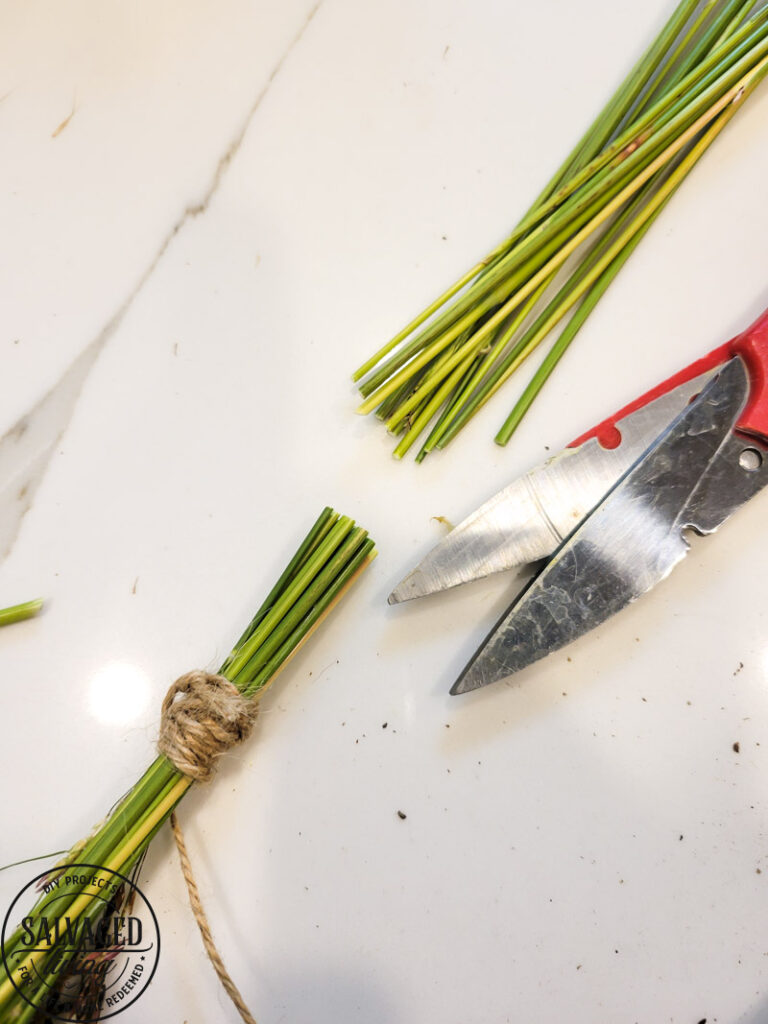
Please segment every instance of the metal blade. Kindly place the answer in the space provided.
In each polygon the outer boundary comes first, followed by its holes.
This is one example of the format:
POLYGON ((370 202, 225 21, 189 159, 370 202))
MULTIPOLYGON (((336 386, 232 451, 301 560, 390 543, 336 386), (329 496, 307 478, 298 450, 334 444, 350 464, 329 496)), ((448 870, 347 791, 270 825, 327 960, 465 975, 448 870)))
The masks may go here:
POLYGON ((568 448, 513 482, 489 500, 451 531, 392 592, 388 603, 393 604, 445 590, 463 583, 548 557, 598 503, 717 371, 712 370, 668 392, 618 422, 622 440, 616 449, 605 449, 593 438, 577 448, 568 448))
POLYGON ((463 693, 511 675, 594 628, 664 579, 687 552, 689 546, 682 533, 688 527, 707 533, 715 517, 716 482, 721 451, 730 452, 731 430, 745 404, 749 391, 748 375, 740 358, 731 360, 628 473, 558 551, 515 602, 472 659, 451 690, 452 694, 463 693))

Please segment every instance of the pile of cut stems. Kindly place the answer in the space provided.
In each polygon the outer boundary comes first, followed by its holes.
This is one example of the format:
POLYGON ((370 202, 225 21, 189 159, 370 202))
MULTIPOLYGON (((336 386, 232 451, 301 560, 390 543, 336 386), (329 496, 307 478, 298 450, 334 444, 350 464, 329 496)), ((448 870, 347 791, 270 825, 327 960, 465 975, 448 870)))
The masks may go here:
MULTIPOLYGON (((326 507, 219 670, 246 698, 259 699, 287 663, 375 556, 375 546, 366 531, 347 518, 326 507)), ((190 787, 193 781, 181 774, 167 758, 161 754, 91 836, 75 845, 50 873, 51 880, 64 872, 69 864, 90 864, 128 876, 146 851, 150 842, 190 787)), ((94 929, 105 905, 84 890, 71 889, 70 903, 64 907, 56 892, 42 896, 24 919, 40 920, 53 899, 57 899, 55 915, 61 919, 65 914, 73 921, 93 917, 94 929)), ((26 954, 22 944, 23 931, 20 926, 4 941, 4 961, 12 966, 14 978, 18 985, 25 969, 43 974, 46 958, 57 956, 57 944, 26 954)), ((0 1021, 17 1024, 31 1021, 40 1010, 23 999, 7 971, 0 965, 0 1021)))
POLYGON ((401 459, 418 440, 417 462, 436 449, 444 449, 532 353, 565 321, 564 325, 496 435, 495 441, 504 446, 607 288, 694 165, 768 72, 768 3, 764 0, 682 0, 662 31, 510 235, 360 367, 354 375, 364 399, 358 411, 363 414, 374 412, 399 439, 393 454, 401 459))

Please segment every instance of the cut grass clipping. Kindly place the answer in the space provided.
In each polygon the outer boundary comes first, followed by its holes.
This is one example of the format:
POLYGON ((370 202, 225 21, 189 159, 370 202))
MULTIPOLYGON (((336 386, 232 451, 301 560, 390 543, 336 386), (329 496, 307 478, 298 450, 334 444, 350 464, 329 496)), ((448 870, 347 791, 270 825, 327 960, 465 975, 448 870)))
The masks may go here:
MULTIPOLYGON (((374 543, 354 521, 326 507, 219 670, 247 697, 256 700, 261 697, 284 665, 322 621, 375 556, 374 543)), ((91 864, 129 876, 143 856, 151 840, 192 784, 161 754, 89 837, 76 844, 50 872, 49 881, 64 873, 68 864, 91 864)), ((63 984, 52 987, 50 1011, 64 1018, 63 1000, 73 1019, 97 1019, 87 1014, 99 1009, 100 992, 71 990, 71 979, 61 965, 63 938, 27 952, 20 926, 3 943, 4 963, 10 965, 14 979, 0 966, 0 1021, 18 1024, 33 1021, 43 1008, 32 1006, 16 990, 26 973, 45 975, 46 962, 59 962, 57 973, 63 984)), ((85 887, 81 893, 73 889, 64 907, 59 896, 55 911, 57 917, 69 916, 72 921, 89 918, 95 932, 105 904, 85 887)), ((35 921, 46 917, 46 909, 57 895, 56 890, 40 898, 24 919, 36 935, 35 921)))
POLYGON ((565 324, 496 435, 497 444, 506 444, 559 361, 622 266, 690 170, 768 72, 768 3, 740 0, 682 0, 659 35, 511 234, 369 359, 353 374, 364 397, 359 413, 374 412, 399 439, 393 454, 401 459, 418 440, 417 461, 448 444, 564 319, 565 324))
POLYGON ((12 624, 32 618, 39 614, 43 606, 43 599, 35 599, 6 608, 0 609, 0 627, 12 624))

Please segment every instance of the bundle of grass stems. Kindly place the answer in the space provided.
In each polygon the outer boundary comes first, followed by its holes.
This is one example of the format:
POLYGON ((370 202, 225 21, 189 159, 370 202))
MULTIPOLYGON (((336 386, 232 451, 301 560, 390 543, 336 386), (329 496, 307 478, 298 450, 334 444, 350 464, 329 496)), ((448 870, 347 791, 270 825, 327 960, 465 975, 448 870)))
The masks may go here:
MULTIPOLYGON (((360 573, 375 557, 374 543, 354 521, 326 507, 219 670, 246 697, 257 701, 272 683, 279 671, 332 609, 360 573)), ((161 754, 88 838, 77 843, 47 875, 49 880, 60 876, 71 863, 93 865, 128 876, 135 872, 149 844, 192 784, 192 780, 179 772, 165 756, 161 754)), ((60 943, 53 941, 29 953, 23 943, 23 932, 20 926, 4 941, 3 958, 8 968, 0 970, 0 1020, 5 1024, 47 1020, 52 1013, 57 1019, 98 1020, 102 991, 91 983, 98 971, 83 971, 79 985, 58 963, 56 975, 61 981, 49 987, 46 1006, 33 1005, 19 993, 26 973, 45 978, 47 961, 55 962, 61 955, 60 943)), ((44 919, 52 899, 57 899, 56 916, 74 921, 90 920, 94 935, 103 924, 104 904, 89 888, 72 890, 64 907, 56 893, 42 896, 24 919, 28 932, 35 932, 35 922, 44 919)), ((111 908, 111 913, 124 913, 127 890, 111 908)))
POLYGON ((393 454, 400 459, 422 438, 416 461, 446 446, 563 320, 565 324, 496 435, 497 444, 506 444, 538 393, 608 287, 680 183, 768 72, 768 4, 762 0, 682 0, 656 39, 510 235, 360 367, 353 376, 364 398, 359 413, 374 412, 399 439, 393 454))

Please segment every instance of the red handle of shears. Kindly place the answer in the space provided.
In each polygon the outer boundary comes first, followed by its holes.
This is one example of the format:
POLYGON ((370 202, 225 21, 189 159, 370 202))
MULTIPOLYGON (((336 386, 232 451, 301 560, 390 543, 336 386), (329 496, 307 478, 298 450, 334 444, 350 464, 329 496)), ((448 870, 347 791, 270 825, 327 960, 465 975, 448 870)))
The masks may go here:
POLYGON ((621 419, 678 386, 724 363, 735 356, 740 356, 746 365, 750 378, 750 395, 746 406, 736 426, 740 432, 759 439, 768 445, 768 309, 745 331, 652 389, 572 442, 568 447, 577 447, 593 437, 605 448, 612 449, 618 447, 621 440, 620 432, 616 425, 621 419))

